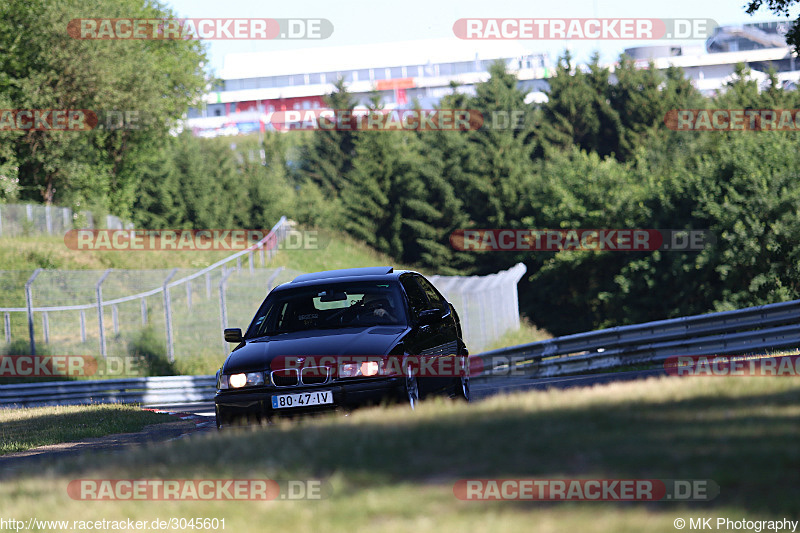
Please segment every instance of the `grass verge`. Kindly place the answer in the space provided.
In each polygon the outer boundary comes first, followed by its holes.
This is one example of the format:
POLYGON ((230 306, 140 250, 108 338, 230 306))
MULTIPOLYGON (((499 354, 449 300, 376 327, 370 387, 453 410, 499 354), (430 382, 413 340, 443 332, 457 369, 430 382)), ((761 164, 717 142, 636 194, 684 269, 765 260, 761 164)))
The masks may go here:
POLYGON ((82 439, 120 433, 136 432, 151 424, 174 421, 169 415, 140 410, 136 405, 106 404, 105 405, 44 407, 11 409, 0 409, 0 455, 22 451, 41 446, 76 441, 82 439))
POLYGON ((484 350, 486 351, 542 341, 552 338, 552 335, 543 330, 539 329, 526 318, 522 316, 519 329, 509 331, 484 350))
POLYGON ((76 520, 123 518, 207 517, 225 518, 226 528, 244 531, 276 530, 307 531, 415 531, 419 532, 508 531, 536 531, 673 532, 675 518, 725 517, 748 520, 798 518, 796 473, 800 464, 800 381, 790 378, 665 378, 582 389, 529 392, 468 405, 444 401, 425 402, 413 413, 401 407, 360 410, 348 417, 335 416, 242 431, 230 431, 156 445, 122 456, 89 456, 52 465, 45 471, 23 471, 0 486, 0 509, 4 514, 76 520), (454 481, 471 478, 600 479, 713 479, 720 487, 720 496, 709 502, 680 503, 672 501, 644 503, 572 502, 568 503, 460 501, 453 494, 454 481), (70 480, 78 478, 221 478, 324 479, 331 485, 331 497, 316 501, 233 502, 229 501, 113 501, 89 502, 70 499, 66 489, 70 480))

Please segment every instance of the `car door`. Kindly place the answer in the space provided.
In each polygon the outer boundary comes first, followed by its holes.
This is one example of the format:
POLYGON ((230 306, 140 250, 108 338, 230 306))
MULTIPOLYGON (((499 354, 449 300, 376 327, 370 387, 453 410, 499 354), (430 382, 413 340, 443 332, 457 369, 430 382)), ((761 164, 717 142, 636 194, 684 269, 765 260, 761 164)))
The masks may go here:
MULTIPOLYGON (((410 353, 426 358, 437 358, 454 353, 457 348, 455 331, 450 331, 448 319, 438 320, 429 324, 420 324, 419 315, 422 311, 435 310, 443 315, 450 310, 446 302, 430 283, 421 276, 416 274, 411 274, 400 279, 408 297, 412 316, 413 328, 412 335, 414 347, 409 346, 410 353)), ((447 371, 448 366, 435 363, 431 365, 426 365, 423 378, 419 382, 420 392, 424 394, 445 388, 452 382, 452 375, 436 375, 442 373, 441 369, 447 371)))

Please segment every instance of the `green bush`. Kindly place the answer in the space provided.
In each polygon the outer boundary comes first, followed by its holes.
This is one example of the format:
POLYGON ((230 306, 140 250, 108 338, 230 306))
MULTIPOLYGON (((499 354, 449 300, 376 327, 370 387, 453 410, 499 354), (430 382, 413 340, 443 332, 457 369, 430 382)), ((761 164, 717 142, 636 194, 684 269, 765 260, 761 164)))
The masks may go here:
POLYGON ((128 353, 130 357, 137 359, 137 366, 148 376, 154 376, 177 375, 178 373, 173 364, 168 361, 166 351, 166 339, 157 333, 152 327, 148 327, 141 330, 132 336, 129 340, 127 346, 128 353))

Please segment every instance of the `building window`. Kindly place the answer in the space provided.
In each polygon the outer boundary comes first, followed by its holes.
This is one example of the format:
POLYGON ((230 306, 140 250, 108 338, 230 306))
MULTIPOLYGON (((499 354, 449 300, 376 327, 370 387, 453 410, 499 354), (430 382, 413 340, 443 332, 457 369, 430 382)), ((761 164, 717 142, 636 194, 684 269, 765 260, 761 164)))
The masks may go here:
POLYGON ((389 70, 389 79, 398 79, 403 77, 403 69, 400 67, 393 67, 387 70, 389 70))
POLYGON ((372 79, 375 80, 382 80, 387 79, 386 76, 386 70, 388 69, 380 68, 375 68, 377 69, 373 69, 373 74, 372 79))
POLYGON ((313 73, 315 74, 309 74, 309 84, 318 84, 323 83, 322 80, 322 75, 318 73, 313 73))
POLYGON ((368 69, 362 69, 355 71, 355 72, 357 79, 354 79, 354 81, 370 81, 370 70, 368 69))
POLYGON ((470 61, 464 62, 452 63, 453 69, 453 74, 464 74, 468 73, 475 72, 474 62, 470 61))

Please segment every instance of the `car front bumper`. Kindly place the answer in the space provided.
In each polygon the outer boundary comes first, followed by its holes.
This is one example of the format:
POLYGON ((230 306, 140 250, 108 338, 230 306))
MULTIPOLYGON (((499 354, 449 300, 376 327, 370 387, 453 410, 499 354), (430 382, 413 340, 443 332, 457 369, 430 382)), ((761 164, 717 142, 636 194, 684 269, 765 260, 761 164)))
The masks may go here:
POLYGON ((215 397, 215 407, 218 425, 225 425, 240 417, 255 417, 262 420, 268 420, 275 416, 317 413, 342 408, 350 409, 360 406, 378 403, 385 400, 396 400, 403 397, 405 383, 403 377, 390 377, 377 379, 361 380, 348 383, 333 383, 326 385, 270 388, 259 388, 251 390, 232 390, 218 391, 215 397), (333 404, 272 409, 272 395, 294 394, 330 390, 333 394, 333 404))

